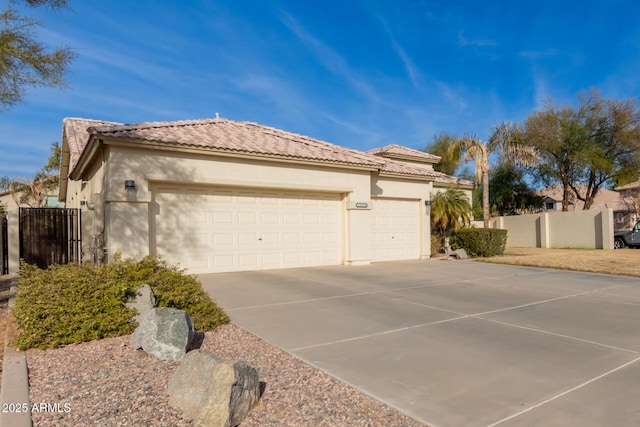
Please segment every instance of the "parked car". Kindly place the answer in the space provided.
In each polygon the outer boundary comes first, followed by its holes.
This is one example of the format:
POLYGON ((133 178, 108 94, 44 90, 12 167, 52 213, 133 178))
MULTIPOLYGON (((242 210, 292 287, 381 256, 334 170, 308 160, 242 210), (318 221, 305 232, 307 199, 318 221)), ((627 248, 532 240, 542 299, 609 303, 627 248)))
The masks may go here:
POLYGON ((617 249, 624 248, 625 246, 632 247, 640 247, 640 220, 638 220, 634 226, 630 230, 622 231, 614 233, 614 248, 617 249))

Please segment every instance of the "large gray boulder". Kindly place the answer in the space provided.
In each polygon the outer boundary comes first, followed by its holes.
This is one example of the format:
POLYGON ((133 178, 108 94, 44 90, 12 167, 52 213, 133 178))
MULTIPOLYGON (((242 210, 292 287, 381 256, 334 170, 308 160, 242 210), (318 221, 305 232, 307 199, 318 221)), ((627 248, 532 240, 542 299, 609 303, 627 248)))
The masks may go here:
POLYGON ((149 285, 147 284, 142 284, 136 288, 135 294, 131 301, 125 304, 129 308, 133 308, 137 310, 138 314, 134 316, 134 320, 139 324, 144 316, 151 310, 156 307, 156 300, 154 295, 149 285))
POLYGON ((168 389, 170 406, 181 409, 186 420, 193 420, 193 426, 235 427, 240 424, 257 402, 260 396, 260 386, 258 374, 256 370, 243 361, 225 361, 208 352, 200 350, 195 350, 188 353, 170 378, 168 389))
POLYGON ((165 307, 154 308, 147 312, 141 320, 139 325, 135 330, 131 337, 131 346, 135 349, 142 349, 146 352, 160 359, 167 360, 181 360, 184 356, 194 334, 192 321, 186 311, 165 307))

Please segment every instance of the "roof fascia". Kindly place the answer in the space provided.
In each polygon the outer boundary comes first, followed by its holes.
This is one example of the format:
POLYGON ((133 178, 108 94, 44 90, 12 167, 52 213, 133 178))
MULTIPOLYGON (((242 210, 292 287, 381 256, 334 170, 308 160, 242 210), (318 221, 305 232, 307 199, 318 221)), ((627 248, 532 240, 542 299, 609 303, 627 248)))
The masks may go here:
POLYGON ((400 154, 394 153, 385 153, 381 154, 375 154, 382 157, 394 159, 404 160, 408 160, 428 164, 436 164, 440 162, 440 159, 437 160, 433 159, 428 159, 421 157, 400 154))
POLYGON ((62 202, 66 202, 66 198, 67 192, 69 175, 70 159, 70 151, 66 134, 67 133, 63 131, 61 163, 59 182, 60 182, 59 193, 59 200, 62 202))
POLYGON ((434 187, 442 188, 446 188, 451 186, 455 186, 457 188, 472 190, 476 188, 474 184, 455 183, 451 183, 437 182, 434 181, 434 187))
POLYGON ((431 177, 419 175, 410 175, 398 173, 389 172, 385 171, 380 171, 379 174, 380 177, 383 177, 399 179, 419 181, 432 182, 435 180, 435 177, 431 177))

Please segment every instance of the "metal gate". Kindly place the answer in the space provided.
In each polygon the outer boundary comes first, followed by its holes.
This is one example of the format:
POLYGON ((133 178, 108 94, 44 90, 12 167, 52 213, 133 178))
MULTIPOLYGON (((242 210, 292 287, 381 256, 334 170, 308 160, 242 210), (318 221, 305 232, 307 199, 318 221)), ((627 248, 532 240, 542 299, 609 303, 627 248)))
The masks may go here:
POLYGON ((79 209, 39 208, 19 208, 19 226, 20 258, 30 264, 35 264, 41 268, 45 268, 53 264, 64 264, 81 261, 81 214, 79 209))
POLYGON ((8 245, 8 223, 6 215, 0 215, 0 275, 4 275, 9 273, 8 260, 9 262, 8 245))

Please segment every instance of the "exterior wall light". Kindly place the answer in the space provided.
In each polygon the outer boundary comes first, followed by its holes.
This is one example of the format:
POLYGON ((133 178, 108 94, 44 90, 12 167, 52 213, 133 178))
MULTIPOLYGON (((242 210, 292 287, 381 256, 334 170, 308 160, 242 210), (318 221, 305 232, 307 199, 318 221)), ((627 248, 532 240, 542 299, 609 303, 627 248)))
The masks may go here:
POLYGON ((431 200, 425 200, 425 205, 426 207, 430 207, 431 205, 431 200))
POLYGON ((135 191, 136 187, 135 181, 133 180, 125 180, 124 185, 125 190, 130 191, 135 191))

